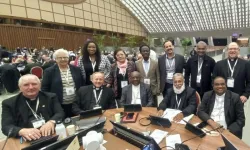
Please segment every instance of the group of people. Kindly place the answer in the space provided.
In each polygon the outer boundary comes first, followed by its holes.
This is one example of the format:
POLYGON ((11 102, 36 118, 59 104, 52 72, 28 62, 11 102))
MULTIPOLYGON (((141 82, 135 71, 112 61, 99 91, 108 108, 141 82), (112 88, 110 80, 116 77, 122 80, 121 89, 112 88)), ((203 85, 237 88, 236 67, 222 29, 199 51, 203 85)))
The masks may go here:
POLYGON ((41 82, 36 76, 29 74, 21 76, 19 80, 19 86, 21 93, 14 97, 3 101, 2 124, 2 130, 5 135, 10 134, 12 137, 21 136, 28 140, 33 140, 54 133, 54 128, 56 121, 77 115, 84 111, 101 107, 103 110, 119 107, 123 107, 124 104, 140 104, 144 107, 157 107, 158 111, 157 115, 161 116, 166 108, 170 108, 182 111, 174 117, 174 121, 179 121, 191 114, 197 114, 204 121, 215 128, 221 125, 240 138, 242 137, 242 129, 245 123, 245 119, 243 105, 248 99, 250 92, 250 64, 244 60, 238 59, 239 47, 236 43, 230 43, 228 47, 228 59, 222 60, 216 63, 212 58, 206 55, 206 43, 201 41, 197 44, 196 55, 192 56, 186 63, 183 56, 174 53, 174 47, 171 41, 164 42, 165 55, 160 56, 157 61, 150 58, 150 47, 147 45, 140 46, 139 50, 143 58, 135 62, 127 60, 126 53, 121 49, 114 50, 114 55, 115 63, 111 64, 107 56, 101 54, 97 44, 93 41, 88 41, 84 46, 82 50, 82 55, 76 60, 78 65, 73 65, 69 64, 69 55, 68 51, 61 49, 55 51, 54 56, 56 63, 44 70, 43 78, 41 82), (160 104, 157 104, 157 96, 162 92, 164 99, 160 104), (200 94, 201 103, 197 98, 200 94))

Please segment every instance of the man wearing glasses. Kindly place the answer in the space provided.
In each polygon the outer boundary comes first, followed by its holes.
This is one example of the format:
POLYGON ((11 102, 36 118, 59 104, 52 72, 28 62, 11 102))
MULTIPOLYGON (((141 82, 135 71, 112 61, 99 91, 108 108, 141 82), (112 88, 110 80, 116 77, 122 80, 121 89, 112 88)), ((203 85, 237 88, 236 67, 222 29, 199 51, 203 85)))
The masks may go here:
POLYGON ((84 81, 81 74, 80 68, 76 67, 72 65, 68 64, 69 60, 69 56, 68 51, 67 51, 63 49, 58 49, 54 54, 55 60, 56 58, 56 63, 54 66, 50 67, 45 70, 42 82, 42 91, 54 93, 57 95, 62 107, 64 110, 66 118, 72 117, 72 103, 74 102, 76 94, 75 93, 80 87, 84 85, 84 81))
POLYGON ((239 95, 235 93, 228 90, 227 91, 226 80, 222 77, 216 77, 213 82, 213 90, 205 93, 197 114, 199 118, 207 123, 214 129, 215 129, 223 125, 224 128, 229 130, 231 133, 240 138, 242 138, 242 128, 244 127, 245 123, 245 119, 243 107, 243 103, 242 103, 239 95))
POLYGON ((226 78, 226 83, 227 89, 240 95, 240 100, 241 98, 242 103, 245 103, 249 97, 250 93, 250 63, 245 60, 238 58, 238 57, 240 50, 238 44, 234 42, 233 42, 228 45, 228 58, 220 61, 215 65, 213 73, 213 77, 222 76, 225 80, 226 78))

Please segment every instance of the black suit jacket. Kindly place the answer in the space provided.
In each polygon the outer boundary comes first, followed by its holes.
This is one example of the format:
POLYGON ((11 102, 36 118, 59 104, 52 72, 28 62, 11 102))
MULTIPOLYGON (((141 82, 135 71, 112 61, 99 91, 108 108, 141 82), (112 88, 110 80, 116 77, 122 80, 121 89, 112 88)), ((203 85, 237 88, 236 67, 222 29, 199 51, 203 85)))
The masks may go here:
MULTIPOLYGON (((163 91, 165 86, 166 80, 166 54, 161 56, 158 59, 158 63, 160 75, 160 88, 161 92, 163 91)), ((175 54, 175 73, 183 73, 183 69, 184 69, 186 64, 185 60, 183 56, 178 54, 175 54)))
MULTIPOLYGON (((241 96, 243 95, 247 97, 248 98, 250 94, 250 63, 242 59, 238 58, 238 61, 235 67, 234 74, 233 72, 234 84, 234 88, 229 88, 227 89, 240 95, 241 96)), ((220 76, 226 79, 226 81, 229 76, 230 78, 231 72, 228 65, 227 59, 225 59, 218 62, 217 63, 214 68, 213 75, 214 79, 216 76, 220 76)))
MULTIPOLYGON (((79 115, 81 112, 82 111, 93 109, 94 105, 95 107, 96 102, 93 91, 93 85, 87 85, 89 86, 84 86, 79 89, 76 94, 76 100, 73 104, 72 107, 72 111, 75 115, 79 115)), ((99 104, 102 108, 103 110, 115 108, 116 106, 114 93, 112 89, 107 87, 103 86, 103 89, 99 104)))
POLYGON ((56 62, 52 60, 48 61, 50 62, 46 62, 43 64, 42 65, 43 70, 44 70, 54 65, 55 65, 56 62))
MULTIPOLYGON (((13 130, 11 133, 10 137, 16 137, 18 136, 18 132, 23 128, 28 128, 28 123, 29 125, 28 118, 28 112, 29 108, 26 103, 26 99, 21 93, 16 96, 10 98, 3 101, 2 106, 2 132, 7 136, 10 129, 13 128, 13 130)), ((39 92, 39 104, 37 112, 37 115, 41 113, 47 123, 48 120, 53 120, 57 121, 58 120, 62 120, 64 117, 64 112, 58 100, 56 95, 52 93, 43 92, 39 92)))
MULTIPOLYGON (((212 89, 212 75, 215 64, 216 64, 214 59, 209 56, 205 55, 203 59, 203 64, 201 70, 201 83, 200 81, 201 86, 201 90, 200 94, 202 95, 206 92, 212 89)), ((199 56, 195 55, 188 60, 185 71, 185 85, 188 86, 189 86, 189 78, 191 74, 191 87, 195 89, 197 88, 197 84, 196 82, 198 71, 198 57, 199 56)))
MULTIPOLYGON (((63 101, 63 88, 61 76, 59 68, 57 64, 51 67, 46 69, 43 76, 42 85, 42 91, 44 91, 54 93, 58 96, 59 102, 62 103, 63 101)), ((76 67, 72 65, 69 65, 70 70, 75 84, 75 90, 77 91, 84 83, 80 68, 76 67)))
MULTIPOLYGON (((186 87, 184 91, 181 94, 181 101, 179 106, 179 110, 181 110, 185 117, 191 114, 195 114, 195 113, 197 109, 196 95, 196 91, 193 89, 189 87, 186 87)), ((173 89, 174 88, 170 88, 169 90, 168 88, 167 94, 164 98, 162 102, 160 104, 158 108, 158 110, 165 110, 167 108, 176 109, 176 95, 173 89)))
MULTIPOLYGON (((150 89, 149 85, 146 84, 142 82, 140 84, 140 93, 141 103, 142 107, 153 107, 154 105, 151 89, 150 89)), ((132 84, 130 84, 128 85, 124 87, 123 86, 121 99, 120 102, 121 100, 121 105, 127 104, 131 104, 132 100, 132 84)))
MULTIPOLYGON (((227 125, 228 130, 238 137, 241 138, 242 136, 242 128, 244 127, 245 123, 245 118, 244 113, 243 104, 240 99, 239 95, 235 93, 228 90, 227 91, 225 94, 224 103, 224 108, 225 118, 227 125)), ((197 113, 199 118, 204 121, 211 119, 210 117, 214 107, 215 101, 215 97, 216 95, 214 91, 209 91, 204 94, 203 99, 200 106, 199 105, 198 113, 197 113)))
POLYGON ((23 70, 19 72, 23 75, 28 74, 30 74, 31 69, 36 66, 42 67, 41 66, 41 64, 39 63, 31 63, 27 64, 23 70))

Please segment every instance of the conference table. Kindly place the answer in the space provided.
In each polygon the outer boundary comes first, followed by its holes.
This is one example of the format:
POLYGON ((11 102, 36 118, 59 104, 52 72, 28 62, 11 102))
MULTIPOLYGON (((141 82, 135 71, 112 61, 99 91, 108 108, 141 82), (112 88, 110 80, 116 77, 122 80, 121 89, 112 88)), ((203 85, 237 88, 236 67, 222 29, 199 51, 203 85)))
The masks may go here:
MULTIPOLYGON (((150 115, 157 115, 157 109, 152 107, 144 107, 139 114, 136 123, 122 123, 122 125, 139 132, 151 131, 152 133, 156 129, 167 131, 169 135, 180 134, 181 140, 183 141, 191 138, 195 136, 195 135, 186 129, 185 130, 185 125, 177 123, 172 122, 172 126, 170 128, 166 128, 159 126, 155 125, 151 125, 145 126, 140 125, 139 120, 150 115)), ((108 141, 103 145, 109 150, 135 150, 140 149, 124 140, 119 138, 112 134, 113 126, 109 120, 115 121, 114 115, 117 113, 123 112, 123 108, 114 109, 106 110, 102 115, 102 117, 106 117, 107 120, 103 128, 107 130, 104 134, 104 140, 108 141)), ((186 146, 187 144, 191 150, 215 150, 219 147, 225 146, 220 134, 219 136, 212 136, 206 135, 205 137, 201 138, 198 137, 189 141, 185 142, 186 146)), ((241 140, 232 134, 227 130, 225 130, 221 133, 229 140, 240 150, 250 150, 250 147, 241 140)), ((5 150, 18 150, 25 147, 29 145, 28 141, 20 145, 19 139, 10 138, 6 145, 5 150)), ((197 116, 193 116, 189 122, 193 124, 201 122, 201 121, 197 116)), ((166 139, 164 138, 159 144, 160 148, 166 146, 166 139)), ((0 142, 0 148, 2 148, 4 141, 0 142)), ((142 119, 142 123, 147 123, 147 120, 142 119)), ((206 129, 211 129, 208 125, 206 129)))

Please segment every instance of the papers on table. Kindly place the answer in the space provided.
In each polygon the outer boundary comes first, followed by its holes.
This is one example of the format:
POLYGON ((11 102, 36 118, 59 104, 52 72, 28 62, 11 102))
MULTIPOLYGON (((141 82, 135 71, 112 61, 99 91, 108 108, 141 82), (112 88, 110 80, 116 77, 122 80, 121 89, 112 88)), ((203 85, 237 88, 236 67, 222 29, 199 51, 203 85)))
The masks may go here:
MULTIPOLYGON (((175 109, 171 109, 167 108, 164 112, 162 117, 165 118, 170 119, 168 120, 173 121, 173 119, 178 113, 182 112, 182 111, 175 109)), ((188 122, 193 116, 193 114, 190 115, 184 118, 183 119, 188 122)), ((181 121, 177 123, 183 124, 187 124, 183 121, 181 121)))
POLYGON ((162 139, 166 137, 168 133, 168 132, 157 129, 156 129, 151 133, 150 137, 152 137, 156 142, 158 145, 162 140, 162 139))
POLYGON ((173 149, 169 147, 171 147, 175 148, 175 144, 178 143, 180 144, 181 142, 182 144, 180 134, 176 134, 174 135, 169 135, 166 139, 167 146, 170 146, 166 148, 168 149, 166 150, 171 150, 173 149))

